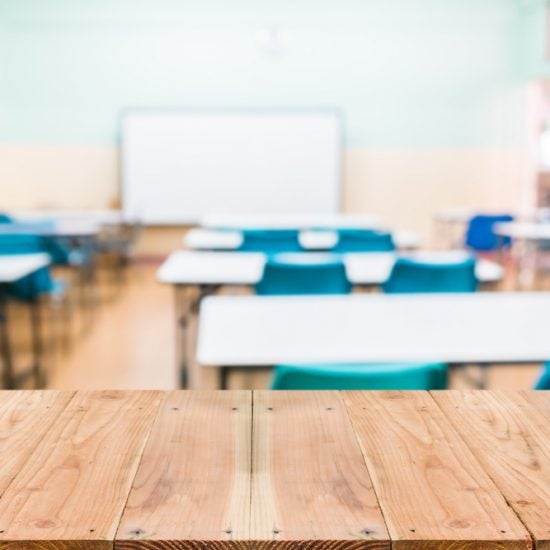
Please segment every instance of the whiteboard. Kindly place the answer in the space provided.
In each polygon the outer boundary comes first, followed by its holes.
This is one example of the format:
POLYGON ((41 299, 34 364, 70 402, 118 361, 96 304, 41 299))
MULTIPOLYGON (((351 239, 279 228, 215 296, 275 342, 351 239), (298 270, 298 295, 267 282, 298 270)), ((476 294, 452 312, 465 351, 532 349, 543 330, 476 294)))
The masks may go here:
POLYGON ((238 112, 150 111, 131 111, 124 117, 122 125, 122 198, 124 215, 151 224, 193 224, 205 215, 241 213, 289 214, 298 213, 336 213, 340 207, 341 159, 341 122, 337 112, 322 112, 238 112))

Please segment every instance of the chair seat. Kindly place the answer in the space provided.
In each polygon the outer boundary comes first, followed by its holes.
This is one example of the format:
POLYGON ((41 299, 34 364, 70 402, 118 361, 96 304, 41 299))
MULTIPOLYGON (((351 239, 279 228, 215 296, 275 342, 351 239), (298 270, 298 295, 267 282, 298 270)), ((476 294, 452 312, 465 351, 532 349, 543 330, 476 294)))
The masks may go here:
POLYGON ((430 390, 445 389, 447 385, 447 365, 440 363, 428 363, 422 364, 413 363, 409 364, 321 364, 299 365, 278 365, 275 370, 271 389, 290 390, 430 390))

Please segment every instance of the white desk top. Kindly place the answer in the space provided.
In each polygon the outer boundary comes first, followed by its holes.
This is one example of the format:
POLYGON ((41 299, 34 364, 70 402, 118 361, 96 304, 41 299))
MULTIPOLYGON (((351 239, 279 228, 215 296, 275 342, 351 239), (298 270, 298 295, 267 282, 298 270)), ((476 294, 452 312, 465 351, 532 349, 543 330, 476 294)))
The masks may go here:
MULTIPOLYGON (((242 243, 243 238, 241 233, 237 231, 223 231, 195 228, 186 232, 183 241, 184 246, 192 250, 236 250, 242 243)), ((337 233, 332 231, 302 231, 299 236, 300 243, 305 249, 312 250, 328 250, 336 245, 338 238, 337 233)), ((420 239, 418 235, 409 231, 397 231, 392 234, 397 247, 403 249, 408 249, 417 248, 420 243, 420 239)))
POLYGON ((124 223, 124 218, 122 210, 106 209, 74 209, 70 210, 60 209, 26 210, 8 212, 15 220, 23 222, 28 221, 53 220, 57 221, 62 220, 67 221, 83 221, 92 222, 103 225, 124 223))
POLYGON ((12 283, 44 267, 48 266, 51 262, 49 255, 44 253, 36 254, 6 255, 0 255, 0 283, 12 283))
POLYGON ((494 225, 493 230, 494 233, 501 236, 519 239, 534 240, 550 240, 550 223, 522 222, 502 222, 494 225))
POLYGON ((380 294, 338 296, 280 297, 238 296, 205 298, 201 303, 197 356, 200 363, 207 366, 238 366, 271 365, 281 363, 439 361, 457 363, 543 361, 550 357, 550 293, 480 293, 467 294, 387 295, 380 294))
POLYGON ((83 237, 93 237, 99 234, 101 230, 101 224, 95 221, 88 220, 66 219, 61 219, 51 222, 28 222, 0 224, 0 234, 25 233, 31 233, 45 236, 74 238, 83 237))
POLYGON ((306 229, 318 228, 335 229, 353 228, 374 229, 379 227, 379 221, 377 217, 369 214, 239 214, 233 215, 213 214, 201 219, 199 225, 205 228, 216 229, 222 228, 233 229, 306 229))
MULTIPOLYGON (((249 285, 256 284, 261 279, 266 259, 262 253, 230 252, 196 252, 178 251, 171 254, 158 270, 157 277, 160 282, 171 284, 189 285, 224 284, 249 285)), ((378 285, 387 281, 398 253, 350 253, 343 256, 349 281, 357 285, 378 285)), ((476 275, 481 282, 495 282, 503 277, 503 268, 496 263, 483 259, 479 259, 476 266, 476 275)), ((450 252, 424 252, 410 253, 405 256, 436 262, 455 261, 465 257, 465 253, 460 250, 450 252)), ((289 254, 295 259, 316 257, 315 253, 289 254)))

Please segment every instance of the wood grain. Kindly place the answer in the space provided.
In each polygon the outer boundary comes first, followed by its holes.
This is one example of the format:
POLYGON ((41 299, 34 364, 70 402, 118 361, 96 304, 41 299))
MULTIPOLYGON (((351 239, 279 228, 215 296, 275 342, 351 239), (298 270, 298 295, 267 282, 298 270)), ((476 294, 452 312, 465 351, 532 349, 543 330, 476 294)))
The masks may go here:
POLYGON ((517 392, 458 391, 432 392, 433 397, 482 465, 534 538, 538 549, 550 550, 550 423, 547 417, 535 408, 524 395, 517 392))
POLYGON ((525 390, 518 393, 525 399, 542 414, 546 416, 550 422, 550 390, 525 390))
POLYGON ((428 392, 348 392, 344 397, 364 454, 392 541, 392 549, 448 549, 452 548, 515 549, 532 547, 530 536, 494 484, 480 466, 472 453, 451 426, 428 392))
POLYGON ((0 548, 51 549, 94 549, 112 548, 114 536, 148 435, 162 396, 161 392, 136 392, 94 391, 77 393, 42 440, 5 492, 0 502, 0 548))
POLYGON ((192 392, 178 391, 169 394, 155 423, 131 491, 127 506, 118 530, 115 547, 126 549, 143 548, 158 549, 205 548, 227 548, 246 547, 249 529, 252 413, 252 393, 243 391, 209 392, 192 392))
POLYGON ((0 391, 0 497, 23 466, 31 454, 73 396, 75 392, 35 391, 6 391, 0 391))
POLYGON ((389 538, 367 469, 341 397, 337 392, 280 392, 254 391, 251 540, 255 542, 253 547, 278 548, 377 548, 390 548, 389 538))

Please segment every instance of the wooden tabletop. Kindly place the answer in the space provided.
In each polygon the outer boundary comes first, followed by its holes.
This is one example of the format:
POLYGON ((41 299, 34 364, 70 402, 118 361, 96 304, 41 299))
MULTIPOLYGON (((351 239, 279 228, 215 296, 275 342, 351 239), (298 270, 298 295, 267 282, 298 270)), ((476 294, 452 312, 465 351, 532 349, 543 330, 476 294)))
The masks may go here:
POLYGON ((14 392, 0 391, 0 549, 75 549, 286 548, 505 549, 550 548, 550 392, 311 392, 227 391, 223 392, 159 391, 14 392))

